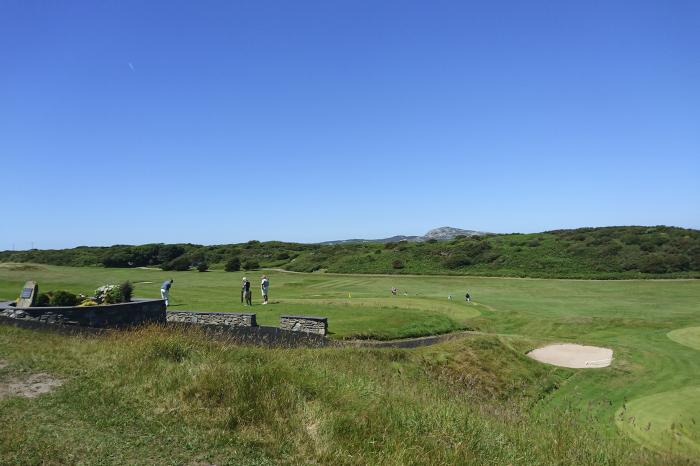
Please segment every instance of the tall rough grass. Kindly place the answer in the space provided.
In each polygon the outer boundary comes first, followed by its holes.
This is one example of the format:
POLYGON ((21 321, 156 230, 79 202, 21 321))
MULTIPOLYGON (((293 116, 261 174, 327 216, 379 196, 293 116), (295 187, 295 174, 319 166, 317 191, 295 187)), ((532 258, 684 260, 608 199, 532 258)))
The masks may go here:
MULTIPOLYGON (((4 370, 46 371, 61 375, 68 382, 57 392, 35 400, 7 399, 0 402, 0 464, 50 463, 163 464, 371 464, 385 465, 520 464, 555 465, 682 464, 680 459, 654 455, 623 439, 602 431, 586 419, 587 413, 571 408, 556 411, 535 409, 540 392, 548 386, 533 379, 530 363, 488 337, 421 350, 297 349, 265 349, 212 341, 197 332, 151 327, 104 337, 68 337, 0 327, 0 350, 10 366, 4 370), (487 365, 500 360, 499 374, 490 373, 487 365)), ((543 372, 536 375, 550 381, 568 376, 543 372)))

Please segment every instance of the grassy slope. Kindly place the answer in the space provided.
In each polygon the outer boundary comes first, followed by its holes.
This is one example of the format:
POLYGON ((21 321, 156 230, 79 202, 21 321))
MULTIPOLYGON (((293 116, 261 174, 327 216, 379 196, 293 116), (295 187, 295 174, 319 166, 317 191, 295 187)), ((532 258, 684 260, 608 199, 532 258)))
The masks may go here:
MULTIPOLYGON (((430 325, 422 318, 435 315, 487 332, 502 335, 499 341, 519 354, 546 342, 569 341, 612 347, 615 352, 615 361, 610 369, 575 372, 563 382, 542 390, 544 400, 532 409, 545 416, 571 406, 582 409, 592 424, 610 434, 615 433, 615 416, 625 403, 662 393, 692 390, 700 379, 700 361, 697 350, 678 344, 666 335, 673 330, 700 325, 700 281, 604 281, 536 280, 440 277, 382 277, 272 273, 273 299, 281 302, 273 306, 252 308, 273 322, 275 313, 310 310, 329 316, 330 329, 338 336, 360 334, 370 329, 376 332, 380 325, 395 326, 384 335, 401 334, 417 324, 424 332, 430 325), (448 292, 459 296, 466 287, 471 290, 481 314, 465 313, 469 308, 461 302, 447 302, 448 292), (387 306, 394 302, 387 294, 392 285, 408 291, 411 296, 395 299, 402 305, 396 309, 387 306)), ((156 295, 159 281, 167 275, 161 272, 145 270, 71 269, 48 267, 38 271, 0 271, 0 297, 14 297, 25 279, 41 274, 40 283, 88 290, 110 279, 153 280, 155 284, 137 288, 139 295, 156 295)), ((238 274, 185 272, 175 275, 174 297, 193 309, 230 310, 224 303, 237 300, 235 293, 220 289, 227 283, 236 291, 238 274)), ((445 363, 440 372, 445 378, 460 380, 460 373, 467 367, 459 362, 465 355, 448 347, 438 350, 425 350, 433 360, 445 363)), ((509 365, 493 360, 483 374, 497 374, 509 365)), ((694 397, 687 397, 682 405, 688 413, 698 408, 694 397)), ((646 436, 666 436, 664 428, 656 430, 654 425, 646 436)), ((697 425, 685 423, 689 438, 697 434, 697 425)), ((649 441, 647 445, 657 448, 657 442, 649 441)), ((622 414, 626 423, 633 416, 622 414)), ((692 449, 685 449, 686 454, 693 455, 692 449)), ((645 436, 633 435, 642 442, 645 436)))
POLYGON ((678 457, 650 455, 625 440, 604 436, 575 410, 528 412, 527 406, 573 372, 537 364, 511 349, 498 338, 486 336, 419 350, 274 350, 242 347, 210 341, 194 332, 186 334, 155 328, 97 338, 67 337, 0 326, 0 356, 11 364, 0 371, 0 378, 27 372, 45 371, 64 379, 65 385, 54 393, 32 400, 13 398, 0 401, 0 462, 4 464, 207 464, 475 464, 680 464, 678 457))
POLYGON ((338 273, 438 274, 556 278, 668 278, 691 277, 700 278, 700 231, 661 226, 657 227, 621 227, 587 228, 530 234, 505 234, 474 238, 456 238, 451 241, 383 244, 379 243, 327 245, 251 241, 243 244, 204 246, 188 244, 174 245, 153 244, 137 246, 85 247, 63 250, 0 251, 0 262, 32 262, 56 265, 84 266, 102 264, 113 267, 128 267, 132 265, 165 265, 175 257, 186 266, 205 262, 214 268, 223 268, 223 264, 235 256, 244 264, 256 263, 265 268, 285 268, 295 271, 308 272, 323 270, 338 273))

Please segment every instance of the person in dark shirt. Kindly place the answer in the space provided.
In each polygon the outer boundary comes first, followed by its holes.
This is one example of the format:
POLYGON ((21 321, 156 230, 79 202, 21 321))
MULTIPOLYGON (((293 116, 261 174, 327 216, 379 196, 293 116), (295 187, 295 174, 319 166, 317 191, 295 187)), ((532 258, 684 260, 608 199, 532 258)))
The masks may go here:
POLYGON ((465 301, 467 302, 471 302, 471 297, 469 292, 468 291, 465 295, 465 301))
POLYGON ((169 304, 169 291, 174 280, 172 279, 171 279, 164 281, 161 287, 161 296, 164 301, 165 299, 165 305, 168 306, 169 304))
POLYGON ((250 283, 247 278, 243 278, 243 283, 242 290, 245 301, 245 305, 248 306, 252 306, 252 293, 250 289, 250 283))

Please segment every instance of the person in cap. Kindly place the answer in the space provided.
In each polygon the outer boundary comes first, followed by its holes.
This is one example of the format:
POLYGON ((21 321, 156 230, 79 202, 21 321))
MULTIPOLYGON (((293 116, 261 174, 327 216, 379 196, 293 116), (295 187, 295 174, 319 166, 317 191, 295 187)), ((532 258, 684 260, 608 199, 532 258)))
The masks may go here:
POLYGON ((165 301, 165 305, 168 306, 169 304, 169 291, 174 280, 172 279, 171 279, 164 281, 161 287, 161 298, 165 301))

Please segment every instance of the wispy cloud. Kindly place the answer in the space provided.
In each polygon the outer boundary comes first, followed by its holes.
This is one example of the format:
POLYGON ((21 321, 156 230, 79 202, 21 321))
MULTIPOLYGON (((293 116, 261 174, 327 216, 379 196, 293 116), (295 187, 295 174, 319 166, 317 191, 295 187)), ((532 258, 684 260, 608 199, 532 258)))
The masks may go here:
POLYGON ((131 71, 135 71, 133 64, 134 63, 129 62, 128 65, 131 70, 131 71))

